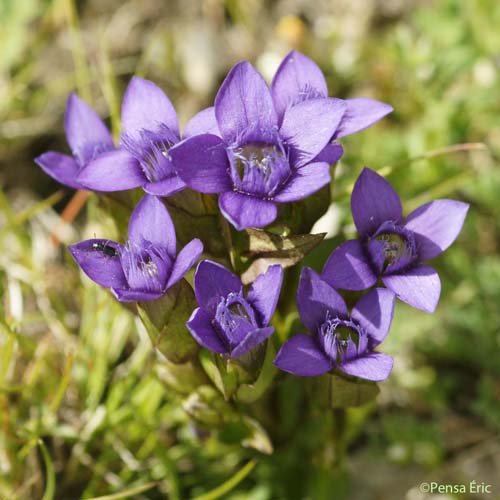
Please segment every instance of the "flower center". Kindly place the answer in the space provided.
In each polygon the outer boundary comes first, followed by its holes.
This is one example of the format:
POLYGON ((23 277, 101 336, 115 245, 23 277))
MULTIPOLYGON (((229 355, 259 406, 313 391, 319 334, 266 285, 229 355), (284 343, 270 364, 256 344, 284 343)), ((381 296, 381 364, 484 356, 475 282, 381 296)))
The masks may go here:
POLYGON ((242 292, 237 293, 231 293, 227 296, 221 298, 217 306, 215 317, 213 321, 213 325, 217 333, 228 348, 232 348, 241 342, 248 332, 258 327, 254 311, 251 305, 244 298, 242 292))
POLYGON ((174 176, 176 173, 170 158, 169 151, 172 146, 178 142, 178 138, 163 124, 157 133, 147 130, 142 130, 140 134, 140 139, 133 138, 128 134, 124 133, 121 137, 121 143, 125 149, 131 153, 139 163, 145 175, 149 182, 157 182, 165 179, 174 176))
POLYGON ((368 249, 374 265, 380 273, 391 273, 399 271, 407 267, 415 261, 417 257, 415 241, 412 233, 403 227, 391 222, 384 222, 377 231, 368 244, 368 249))
POLYGON ((131 289, 155 292, 162 292, 167 281, 172 262, 165 249, 150 245, 143 248, 135 248, 132 244, 128 243, 121 255, 121 261, 125 276, 131 289))
POLYGON ((230 173, 232 178, 235 191, 241 192, 246 194, 257 195, 264 198, 272 198, 278 189, 289 176, 291 172, 289 163, 284 149, 279 145, 266 145, 250 144, 245 146, 234 149, 228 151, 230 162, 230 173))
POLYGON ((349 320, 344 320, 337 318, 331 319, 327 314, 327 318, 319 329, 319 340, 325 353, 334 363, 339 364, 357 357, 365 352, 367 348, 367 335, 358 325, 349 320))

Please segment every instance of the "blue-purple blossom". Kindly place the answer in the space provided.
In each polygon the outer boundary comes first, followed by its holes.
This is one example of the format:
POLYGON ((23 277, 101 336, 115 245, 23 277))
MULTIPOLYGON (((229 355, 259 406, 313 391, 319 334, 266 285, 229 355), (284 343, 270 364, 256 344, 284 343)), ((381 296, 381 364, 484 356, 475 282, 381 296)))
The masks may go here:
POLYGON ((392 370, 393 362, 392 357, 374 350, 384 339, 389 332, 393 317, 395 297, 393 293, 383 288, 376 288, 360 298, 349 315, 346 304, 340 294, 310 268, 305 267, 302 271, 297 294, 297 305, 301 319, 310 334, 297 334, 287 341, 280 349, 274 363, 280 369, 299 376, 319 376, 336 368, 348 375, 375 381, 386 380, 392 370))
POLYGON ((94 110, 75 94, 71 93, 68 99, 64 117, 64 127, 67 141, 72 151, 72 156, 57 152, 49 151, 36 158, 35 162, 50 176, 62 184, 75 189, 86 189, 76 178, 83 167, 106 152, 112 151, 114 147, 112 136, 106 126, 94 110))
MULTIPOLYGON (((284 59, 277 70, 272 83, 272 94, 276 110, 281 123, 288 109, 293 106, 308 99, 324 98, 328 97, 328 90, 325 78, 321 70, 316 63, 302 53, 292 50, 284 59)), ((373 99, 360 97, 344 100, 346 108, 341 120, 331 139, 334 140, 363 130, 371 126, 393 111, 393 108, 389 105, 373 99)))
POLYGON ((89 189, 106 192, 118 191, 141 187, 148 193, 161 196, 168 196, 185 188, 185 183, 178 177, 170 157, 171 150, 180 140, 178 117, 173 105, 165 93, 152 82, 138 77, 133 77, 123 98, 121 119, 123 128, 118 149, 101 156, 81 170, 78 176, 78 181, 89 189))
POLYGON ((457 237, 461 230, 469 207, 466 203, 445 199, 436 200, 421 206, 403 218, 401 201, 397 193, 385 179, 370 169, 365 168, 355 183, 351 199, 351 208, 354 221, 359 234, 359 239, 346 241, 334 250, 324 267, 322 275, 333 287, 350 290, 362 290, 373 286, 380 277, 386 287, 394 292, 399 299, 414 307, 429 313, 434 312, 439 300, 441 286, 438 274, 433 268, 421 263, 438 255, 449 247, 457 237))
MULTIPOLYGON (((263 227, 273 222, 277 216, 277 203, 290 202, 302 199, 318 190, 330 182, 330 165, 333 157, 317 159, 335 133, 346 110, 346 103, 340 99, 326 98, 316 98, 301 102, 286 110, 281 119, 276 109, 271 92, 261 75, 247 62, 240 62, 230 71, 217 94, 214 108, 205 110, 194 117, 188 129, 194 136, 184 141, 170 152, 179 176, 192 189, 202 192, 219 194, 219 207, 224 216, 239 230, 249 227, 263 227)), ((341 155, 341 147, 336 147, 335 159, 341 155)))
POLYGON ((195 294, 199 306, 193 313, 186 326, 199 344, 214 352, 226 355, 231 358, 237 358, 245 354, 269 337, 275 331, 269 324, 278 301, 284 272, 279 265, 270 266, 266 272, 258 277, 245 295, 240 279, 220 264, 204 259, 198 266, 194 279, 195 294))
POLYGON ((111 240, 95 239, 83 241, 69 247, 70 252, 84 272, 96 283, 111 290, 118 300, 125 302, 145 301, 159 298, 172 286, 184 277, 202 253, 204 245, 197 239, 193 239, 176 255, 176 235, 172 220, 164 204, 154 196, 146 194, 132 212, 128 230, 128 240, 125 246, 111 240))

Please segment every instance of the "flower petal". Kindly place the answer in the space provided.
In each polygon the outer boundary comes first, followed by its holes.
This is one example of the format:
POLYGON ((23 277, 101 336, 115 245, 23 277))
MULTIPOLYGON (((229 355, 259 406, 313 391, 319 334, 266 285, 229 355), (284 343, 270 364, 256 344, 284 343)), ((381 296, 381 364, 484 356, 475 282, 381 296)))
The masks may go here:
POLYGON ((388 378, 392 370, 393 364, 393 358, 390 356, 382 353, 374 352, 352 360, 342 363, 339 367, 340 370, 349 375, 373 381, 382 381, 388 378))
POLYGON ((155 245, 161 248, 165 248, 170 257, 174 257, 176 252, 176 235, 174 225, 167 209, 163 203, 156 196, 145 194, 141 200, 134 209, 131 215, 128 228, 128 238, 131 243, 139 248, 143 247, 145 242, 155 245))
POLYGON ((134 76, 131 80, 128 86, 123 99, 121 116, 122 120, 123 132, 139 142, 142 138, 141 131, 148 130, 154 132, 161 130, 162 126, 166 126, 179 137, 179 129, 178 118, 175 109, 167 95, 153 82, 134 76))
POLYGON ((242 289, 242 285, 240 279, 220 264, 207 260, 202 260, 199 264, 196 270, 194 278, 195 294, 197 303, 206 311, 214 315, 218 303, 221 297, 225 297, 230 293, 239 293, 242 289))
POLYGON ((347 318, 347 307, 345 302, 338 292, 319 276, 315 271, 308 267, 304 267, 301 272, 300 279, 297 291, 297 306, 301 320, 308 330, 314 334, 318 329, 326 320, 328 314, 333 317, 347 318))
POLYGON ((331 143, 326 145, 324 149, 311 161, 315 163, 318 162, 325 162, 331 165, 339 160, 343 156, 344 151, 341 145, 336 143, 331 143))
POLYGON ((277 206, 271 202, 263 200, 256 197, 235 192, 225 192, 220 195, 219 200, 219 207, 224 216, 237 230, 241 230, 250 227, 262 228, 273 222, 277 216, 277 206))
POLYGON ((290 179, 281 191, 273 197, 273 200, 279 202, 290 202, 302 199, 314 193, 329 183, 331 179, 330 172, 330 163, 311 163, 296 170, 290 179))
POLYGON ((37 157, 34 161, 43 169, 43 171, 47 174, 60 183, 74 189, 85 189, 76 179, 79 170, 79 166, 73 157, 53 151, 49 151, 37 157))
POLYGON ((254 348, 268 338, 274 331, 274 327, 266 327, 264 328, 256 329, 249 332, 241 342, 231 351, 230 356, 232 358, 237 358, 245 354, 249 351, 254 348))
POLYGON ((209 134, 204 134, 192 137, 181 142, 171 149, 169 153, 175 168, 180 178, 191 188, 197 191, 205 193, 220 193, 226 191, 232 190, 233 184, 228 172, 229 164, 224 143, 220 137, 209 134))
POLYGON ((264 274, 259 275, 252 284, 248 292, 247 299, 256 310, 260 326, 264 326, 268 325, 276 308, 280 294, 283 278, 283 268, 279 265, 271 265, 264 274))
POLYGON ((167 178, 156 182, 150 182, 146 183, 143 187, 144 191, 150 194, 157 196, 169 196, 182 190, 187 186, 176 174, 172 176, 167 178))
POLYGON ((350 290, 363 290, 371 287, 376 283, 377 277, 374 273, 366 257, 365 253, 359 240, 348 240, 334 250, 327 261, 322 272, 322 278, 335 288, 350 290))
POLYGON ((445 199, 439 199, 423 205, 409 214, 405 222, 405 227, 413 232, 415 237, 419 259, 423 261, 433 258, 448 248, 455 240, 459 234, 463 226, 469 205, 463 202, 445 199))
POLYGON ((155 300, 161 297, 165 292, 156 292, 137 290, 112 288, 111 290, 114 296, 121 302, 143 302, 148 301, 155 300))
POLYGON ((312 161, 327 145, 331 139, 345 111, 346 106, 343 100, 332 98, 324 99, 310 99, 299 103, 286 111, 280 130, 280 134, 287 144, 290 150, 290 162, 296 169, 312 161), (315 124, 312 126, 305 126, 305 124, 315 124))
POLYGON ((429 313, 433 313, 438 305, 441 289, 441 285, 438 273, 433 268, 424 265, 420 265, 404 273, 386 276, 382 278, 384 285, 395 293, 399 299, 411 306, 429 313))
POLYGON ((88 277, 98 284, 106 288, 119 287, 128 287, 127 282, 121 264, 119 256, 121 252, 121 245, 112 241, 101 239, 90 239, 69 246, 68 249, 80 267, 88 277))
POLYGON ((179 253, 176 258, 173 265, 170 277, 169 277, 166 288, 169 288, 179 281, 192 267, 203 251, 203 243, 198 239, 194 239, 187 243, 179 253))
POLYGON ((74 93, 69 96, 67 103, 64 118, 64 126, 67 140, 73 153, 80 165, 82 165, 94 159, 100 152, 114 148, 113 139, 108 129, 96 112, 74 93))
POLYGON ((291 51, 284 59, 280 65, 274 77, 272 84, 272 94, 277 113, 281 120, 287 108, 302 101, 313 98, 322 97, 328 97, 328 91, 326 81, 321 70, 315 62, 301 53, 296 51, 291 51))
POLYGON ((88 189, 105 192, 111 192, 131 189, 142 186, 147 180, 137 160, 125 150, 118 149, 113 151, 107 152, 102 154, 82 168, 79 173, 76 180, 88 189))
POLYGON ((381 343, 389 332, 394 314, 395 295, 392 291, 382 288, 376 288, 359 299, 351 313, 351 318, 359 324, 365 331, 368 335, 370 340, 370 345, 372 348, 381 343))
POLYGON ((361 131, 371 126, 393 111, 393 107, 389 105, 373 99, 365 98, 346 99, 347 108, 334 137, 336 139, 361 131))
POLYGON ((284 371, 301 376, 316 376, 324 374, 332 369, 332 364, 330 360, 320 349, 312 337, 304 334, 297 334, 287 341, 280 349, 274 362, 275 366, 284 371))
POLYGON ((398 222, 402 217, 402 208, 400 199, 397 193, 387 180, 372 170, 364 167, 354 186, 351 198, 351 209, 355 225, 360 235, 364 236, 373 234, 383 222, 388 221, 398 222))
POLYGON ((202 308, 198 307, 193 312, 190 318, 186 324, 187 327, 194 339, 202 346, 213 352, 220 353, 227 353, 228 350, 212 327, 211 318, 202 308))
POLYGON ((183 138, 188 138, 196 135, 209 134, 220 136, 220 132, 215 114, 215 108, 212 106, 199 112, 190 119, 185 128, 183 138))
POLYGON ((271 94, 266 82, 260 74, 249 62, 244 61, 235 65, 227 75, 219 90, 215 99, 215 113, 220 131, 223 138, 228 144, 242 144, 252 142, 271 143, 275 142, 278 125, 278 121, 271 94))

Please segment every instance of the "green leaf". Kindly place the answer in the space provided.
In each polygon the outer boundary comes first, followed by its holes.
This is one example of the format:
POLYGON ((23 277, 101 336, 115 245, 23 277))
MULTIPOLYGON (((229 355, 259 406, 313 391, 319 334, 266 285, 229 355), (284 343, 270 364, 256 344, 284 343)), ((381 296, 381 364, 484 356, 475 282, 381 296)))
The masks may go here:
POLYGON ((224 395, 225 400, 229 400, 235 392, 238 387, 238 371, 234 369, 228 361, 223 359, 222 357, 203 349, 200 353, 200 361, 202 366, 209 378, 220 392, 224 395))
POLYGON ((242 446, 249 448, 252 448, 264 454, 269 455, 273 453, 273 446, 268 435, 259 422, 247 416, 243 416, 243 421, 249 433, 250 434, 241 441, 242 446))
POLYGON ((198 351, 199 347, 186 328, 186 324, 192 312, 196 307, 194 293, 190 285, 183 279, 168 290, 164 296, 154 301, 142 302, 138 304, 139 314, 153 344, 167 359, 174 363, 183 363, 194 357, 198 351))
POLYGON ((237 244, 240 256, 249 260, 253 260, 249 267, 243 273, 241 277, 243 283, 248 284, 254 281, 257 276, 265 272, 270 265, 275 264, 281 264, 284 268, 293 266, 299 262, 323 240, 325 233, 317 234, 303 234, 288 236, 282 236, 257 229, 246 229, 245 231, 238 234, 238 240, 237 244))
POLYGON ((202 385, 185 399, 182 405, 185 412, 194 420, 199 424, 207 426, 209 428, 214 428, 222 426, 228 421, 233 420, 237 417, 229 404, 222 398, 220 393, 213 387, 208 385, 202 385))
POLYGON ((376 383, 357 378, 351 377, 340 376, 336 374, 325 374, 325 375, 311 379, 310 390, 315 401, 322 405, 332 408, 342 408, 362 406, 373 401, 379 393, 379 389, 376 383))
POLYGON ((238 389, 236 394, 238 401, 248 404, 251 404, 261 398, 272 382, 277 372, 277 369, 273 363, 276 354, 276 350, 272 342, 268 341, 266 351, 264 362, 260 371, 260 373, 256 381, 252 384, 242 384, 238 389))

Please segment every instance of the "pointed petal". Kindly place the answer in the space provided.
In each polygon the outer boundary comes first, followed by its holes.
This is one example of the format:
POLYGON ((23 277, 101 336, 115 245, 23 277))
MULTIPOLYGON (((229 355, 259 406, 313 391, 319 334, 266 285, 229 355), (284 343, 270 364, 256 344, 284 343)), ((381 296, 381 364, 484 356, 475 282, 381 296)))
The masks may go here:
POLYGON ((195 292, 197 303, 207 312, 214 314, 218 303, 221 297, 225 297, 230 293, 239 293, 242 289, 242 285, 240 279, 220 264, 207 260, 202 260, 199 264, 196 270, 194 278, 195 292))
POLYGON ((433 258, 448 248, 455 240, 459 234, 463 226, 469 205, 465 203, 457 201, 445 199, 439 199, 423 205, 408 215, 405 222, 405 227, 413 232, 415 237, 419 259, 423 261, 433 258))
POLYGON ((335 249, 330 256, 325 265, 322 274, 323 279, 335 288, 350 290, 363 290, 371 287, 376 283, 377 277, 374 273, 366 257, 365 253, 359 240, 348 240, 335 249))
POLYGON ((183 138, 188 138, 196 135, 209 134, 220 136, 220 132, 215 115, 215 108, 212 106, 201 111, 192 117, 187 124, 184 131, 183 138))
POLYGON ((219 207, 224 216, 237 230, 241 230, 250 227, 262 228, 273 222, 277 216, 277 206, 271 202, 263 200, 250 195, 241 194, 236 192, 225 192, 220 195, 219 200, 219 207))
POLYGON ((385 286, 394 292, 399 299, 411 306, 429 313, 433 313, 438 305, 441 289, 441 285, 438 273, 433 268, 424 265, 420 265, 403 273, 383 277, 382 280, 385 286))
POLYGON ((327 314, 333 317, 347 318, 347 307, 345 302, 338 292, 319 276, 315 271, 308 267, 303 267, 297 291, 297 306, 301 320, 308 330, 312 333, 316 333, 319 327, 324 323, 327 318, 327 314))
POLYGON ((101 119, 96 112, 74 93, 71 93, 68 99, 64 117, 64 126, 67 140, 74 155, 82 165, 95 158, 100 152, 114 148, 113 140, 109 131, 101 119))
POLYGON ((245 354, 267 339, 274 331, 274 327, 267 327, 263 328, 257 329, 248 333, 242 341, 231 351, 230 356, 232 358, 237 358, 245 354))
POLYGON ((123 132, 130 136, 137 141, 141 141, 141 131, 146 130, 154 132, 161 130, 162 126, 166 126, 179 137, 179 129, 178 118, 175 109, 167 95, 153 82, 137 77, 133 77, 128 86, 123 99, 122 108, 122 120, 123 132))
POLYGON ((141 200, 134 209, 131 215, 128 228, 128 238, 131 243, 139 248, 143 246, 145 241, 162 248, 166 248, 167 252, 171 257, 175 256, 176 250, 176 235, 174 225, 167 209, 163 203, 156 196, 145 194, 141 200))
POLYGON ((369 336, 371 343, 371 347, 374 347, 382 342, 390 330, 394 312, 395 299, 395 295, 392 291, 382 288, 376 288, 365 295, 357 302, 351 313, 351 318, 361 326, 369 336))
POLYGON ((197 191, 205 193, 219 193, 233 189, 233 184, 228 173, 229 163, 225 146, 221 138, 217 136, 209 134, 204 134, 192 137, 181 142, 171 149, 169 153, 178 175, 188 186, 197 191))
POLYGON ((345 113, 335 134, 336 139, 361 131, 371 126, 393 111, 392 106, 373 99, 365 98, 346 99, 347 108, 345 113))
POLYGON ((269 324, 276 308, 280 294, 283 278, 283 268, 279 265, 271 265, 265 273, 258 276, 251 286, 248 292, 247 299, 253 306, 257 313, 260 326, 265 326, 269 324))
POLYGON ((228 74, 221 86, 215 99, 215 113, 220 131, 223 138, 228 144, 241 144, 249 142, 273 143, 276 137, 278 121, 270 91, 264 79, 250 63, 244 61, 235 65, 228 74))
POLYGON ((290 202, 302 199, 314 193, 329 183, 331 179, 330 172, 330 167, 329 163, 311 163, 296 170, 296 171, 281 191, 273 197, 273 200, 279 202, 290 202))
POLYGON ((88 277, 98 284, 106 288, 117 287, 128 287, 127 282, 120 262, 121 245, 115 242, 102 239, 90 239, 69 246, 68 249, 80 267, 88 277))
POLYGON ((349 375, 373 381, 382 381, 387 379, 392 371, 393 363, 393 359, 391 356, 381 353, 373 352, 353 360, 342 363, 339 367, 340 370, 349 375))
POLYGON ((291 51, 284 59, 280 65, 274 77, 272 84, 272 94, 277 113, 281 120, 287 108, 300 102, 308 99, 322 97, 328 97, 328 91, 326 81, 322 72, 316 63, 309 58, 297 51, 291 51))
POLYGON ((201 307, 194 310, 190 318, 186 324, 187 327, 194 339, 202 346, 213 352, 225 354, 228 350, 212 327, 211 318, 201 307))
POLYGON ((167 283, 167 288, 169 288, 179 281, 193 266, 202 253, 203 251, 203 243, 198 239, 194 239, 187 244, 186 244, 176 257, 171 274, 167 283))
POLYGON ((339 160, 343 156, 344 151, 341 145, 335 143, 331 143, 326 145, 321 152, 311 161, 315 163, 318 162, 325 162, 331 165, 339 160))
POLYGON ((346 106, 343 100, 332 98, 324 99, 311 99, 297 104, 286 111, 280 130, 280 134, 287 144, 290 150, 290 162, 296 169, 312 161, 327 145, 331 139, 345 111, 346 106), (308 122, 315 126, 305 126, 308 122))
POLYGON ((161 297, 165 292, 153 292, 138 290, 124 289, 112 288, 111 290, 114 296, 121 302, 143 302, 148 301, 155 300, 161 297))
POLYGON ((156 182, 150 182, 146 183, 143 187, 145 192, 157 196, 169 196, 178 192, 184 189, 187 185, 176 175, 156 182))
POLYGON ((83 167, 80 171, 77 177, 77 182, 91 190, 106 192, 111 192, 131 189, 142 186, 147 181, 136 159, 126 151, 118 149, 110 152, 104 153, 83 167))
POLYGON ((70 156, 56 152, 49 151, 37 157, 34 161, 43 169, 43 171, 47 174, 60 183, 74 189, 85 189, 76 179, 79 169, 79 167, 75 160, 70 156))
POLYGON ((402 217, 402 208, 400 199, 397 193, 387 180, 372 170, 364 167, 354 186, 351 198, 351 209, 355 225, 360 235, 364 236, 373 234, 383 222, 388 221, 398 222, 402 217))
POLYGON ((274 363, 281 370, 300 376, 316 376, 321 375, 331 370, 333 366, 330 360, 320 349, 316 343, 311 337, 304 334, 298 334, 294 336, 283 345, 278 353, 274 363))

